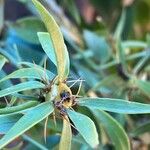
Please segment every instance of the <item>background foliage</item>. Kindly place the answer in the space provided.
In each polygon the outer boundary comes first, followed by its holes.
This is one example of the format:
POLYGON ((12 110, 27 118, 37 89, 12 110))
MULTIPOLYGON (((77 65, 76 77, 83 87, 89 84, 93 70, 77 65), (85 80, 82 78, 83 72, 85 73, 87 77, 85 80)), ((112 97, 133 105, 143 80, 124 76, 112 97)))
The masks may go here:
MULTIPOLYGON (((60 1, 49 0, 45 1, 41 1, 54 18, 61 28, 69 54, 70 60, 70 72, 69 76, 70 80, 78 80, 78 78, 85 80, 80 91, 81 98, 78 106, 74 108, 76 112, 68 110, 68 115, 80 133, 76 135, 72 135, 71 149, 91 149, 91 146, 97 145, 97 141, 92 140, 98 135, 99 144, 98 149, 110 150, 108 149, 126 150, 131 148, 137 150, 146 149, 150 149, 150 118, 148 113, 150 113, 150 106, 148 105, 150 101, 150 84, 149 80, 150 76, 150 37, 149 33, 150 29, 150 4, 149 0, 122 0, 124 1, 115 0, 111 1, 107 0, 62 0, 60 1), (93 130, 88 132, 84 130, 87 125, 93 130), (86 97, 92 97, 88 101, 86 97)), ((43 119, 47 117, 54 110, 48 102, 40 103, 39 101, 40 89, 44 88, 44 84, 40 82, 41 76, 45 76, 45 71, 47 80, 52 80, 57 73, 61 74, 66 66, 66 55, 57 63, 59 56, 55 59, 53 55, 56 49, 65 47, 60 42, 62 39, 55 41, 55 47, 50 43, 51 39, 47 37, 47 30, 44 24, 41 20, 37 11, 30 0, 18 0, 12 5, 11 0, 0 0, 0 79, 0 135, 7 135, 0 140, 0 146, 15 139, 10 145, 4 149, 58 149, 58 143, 61 149, 68 149, 61 146, 69 145, 70 140, 67 139, 71 133, 70 125, 64 120, 57 118, 57 126, 55 126, 51 117, 48 122, 46 144, 44 141, 43 129, 44 125, 43 119), (46 72, 43 68, 47 57, 47 63, 46 72), (5 2, 5 12, 3 9, 5 2), (18 7, 23 9, 14 9, 18 7), (66 144, 62 143, 67 140, 66 144), (13 9, 9 9, 10 5, 13 9)), ((79 84, 77 83, 71 89, 74 95, 76 94, 79 84)), ((53 25, 49 24, 49 34, 53 25)), ((65 73, 60 78, 66 77, 69 74, 65 73)))

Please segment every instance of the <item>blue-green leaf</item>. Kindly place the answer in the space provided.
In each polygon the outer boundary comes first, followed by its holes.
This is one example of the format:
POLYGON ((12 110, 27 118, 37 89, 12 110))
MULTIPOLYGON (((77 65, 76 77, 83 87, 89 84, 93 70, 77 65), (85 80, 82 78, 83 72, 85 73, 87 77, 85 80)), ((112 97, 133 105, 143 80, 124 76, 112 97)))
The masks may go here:
POLYGON ((98 138, 98 136, 94 122, 88 117, 82 114, 75 112, 76 111, 67 110, 69 117, 72 121, 79 132, 83 137, 86 142, 93 148, 96 148, 97 147, 99 143, 98 138))
POLYGON ((150 113, 150 104, 144 104, 136 102, 133 102, 125 100, 118 99, 104 98, 82 98, 80 99, 78 104, 82 106, 84 106, 90 108, 92 110, 96 109, 101 110, 103 110, 113 112, 127 114, 139 114, 150 113))
POLYGON ((30 108, 37 105, 39 103, 36 101, 30 101, 16 106, 1 108, 0 111, 0 115, 3 114, 7 114, 20 111, 26 109, 30 108))
POLYGON ((30 81, 22 83, 21 83, 10 87, 0 91, 0 97, 2 97, 12 94, 23 91, 28 90, 40 88, 44 88, 46 86, 42 83, 37 81, 30 81))
POLYGON ((9 24, 9 32, 11 32, 13 36, 14 37, 20 39, 23 43, 23 41, 27 43, 24 44, 33 44, 38 45, 39 43, 39 41, 36 33, 39 31, 44 31, 46 30, 44 25, 42 21, 36 17, 30 16, 32 17, 24 17, 20 19, 18 19, 15 23, 11 24, 9 24))
POLYGON ((125 23, 126 15, 126 10, 124 9, 123 8, 122 13, 121 15, 118 23, 114 34, 114 38, 117 39, 121 38, 121 35, 123 31, 125 23))
MULTIPOLYGON (((20 62, 19 65, 23 65, 27 66, 31 68, 35 68, 35 71, 41 70, 43 70, 45 69, 40 66, 29 62, 20 62), (38 70, 36 70, 36 69, 37 69, 38 70)), ((53 73, 46 69, 45 71, 48 76, 51 81, 55 76, 53 73)))
POLYGON ((106 131, 109 137, 110 137, 115 148, 115 150, 130 150, 130 145, 129 140, 122 126, 114 119, 107 113, 103 111, 97 110, 93 110, 95 111, 92 111, 94 115, 95 115, 97 119, 106 131))
POLYGON ((105 38, 101 36, 98 36, 96 33, 86 30, 84 32, 84 38, 89 49, 95 54, 94 57, 95 55, 94 60, 96 57, 97 61, 101 61, 99 62, 104 63, 109 60, 111 54, 110 52, 110 48, 105 38))
POLYGON ((124 41, 123 40, 122 45, 124 49, 127 48, 146 48, 147 46, 146 42, 138 41, 124 41))
POLYGON ((41 121, 53 112, 54 108, 52 106, 50 102, 47 102, 43 103, 37 106, 33 109, 27 112, 24 116, 20 118, 12 128, 0 139, 0 149, 1 149, 14 139, 22 134, 41 121))
POLYGON ((38 68, 24 68, 17 70, 8 75, 0 80, 0 82, 10 79, 17 78, 21 78, 36 79, 40 79, 43 80, 41 79, 44 75, 44 79, 45 77, 48 81, 49 78, 47 74, 45 73, 44 69, 42 70, 38 68))
POLYGON ((56 56, 54 47, 52 41, 52 40, 49 33, 47 32, 38 32, 38 37, 43 49, 49 58, 55 65, 56 67, 57 65, 56 56))
POLYGON ((8 132, 9 129, 24 115, 22 114, 10 114, 8 115, 0 115, 0 134, 6 134, 4 133, 8 132))

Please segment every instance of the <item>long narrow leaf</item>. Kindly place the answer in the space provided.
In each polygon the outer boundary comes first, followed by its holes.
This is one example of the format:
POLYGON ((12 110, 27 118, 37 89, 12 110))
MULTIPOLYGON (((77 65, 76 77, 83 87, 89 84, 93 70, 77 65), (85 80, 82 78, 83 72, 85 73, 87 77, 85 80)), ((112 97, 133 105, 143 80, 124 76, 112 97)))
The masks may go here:
POLYGON ((36 81, 30 81, 22 83, 21 83, 5 89, 0 91, 0 97, 2 97, 12 94, 22 91, 34 89, 40 88, 44 88, 45 85, 40 82, 36 81))
POLYGON ((1 149, 14 139, 22 134, 41 121, 53 112, 54 108, 52 106, 50 102, 47 102, 43 103, 39 105, 33 109, 29 111, 22 117, 21 117, 15 125, 0 139, 0 149, 1 149))
POLYGON ((54 66, 57 66, 56 56, 54 47, 52 41, 52 40, 49 33, 45 32, 38 32, 38 37, 43 49, 52 62, 56 65, 54 66))
POLYGON ((80 99, 78 104, 82 106, 85 106, 91 109, 91 110, 95 109, 108 111, 113 112, 127 114, 139 114, 150 113, 150 104, 145 104, 134 102, 132 102, 124 100, 119 99, 103 98, 82 98, 84 99, 80 99))
POLYGON ((94 122, 88 117, 82 114, 75 112, 76 111, 67 110, 69 116, 72 121, 79 132, 83 137, 88 144, 93 148, 96 148, 97 147, 99 143, 98 138, 98 136, 94 122))
POLYGON ((30 101, 28 102, 27 102, 23 104, 21 104, 17 106, 8 107, 2 108, 0 110, 0 115, 3 114, 7 114, 16 112, 26 109, 30 108, 37 105, 39 103, 36 101, 30 101))
POLYGON ((6 131, 7 133, 9 129, 24 115, 22 114, 10 114, 8 115, 0 115, 0 134, 6 134, 6 131))
POLYGON ((127 48, 146 48, 147 47, 147 43, 142 41, 132 41, 126 40, 128 41, 124 41, 123 40, 122 45, 124 49, 127 48))
POLYGON ((123 31, 125 23, 126 15, 126 11, 124 8, 122 11, 121 17, 120 15, 120 19, 118 23, 114 34, 114 38, 117 39, 121 38, 121 35, 123 31))
POLYGON ((108 135, 111 139, 115 148, 115 150, 130 150, 130 145, 129 140, 124 130, 118 122, 114 119, 107 113, 103 111, 98 110, 94 110, 93 113, 96 117, 97 119, 104 128, 108 134, 108 135))
POLYGON ((36 79, 41 79, 43 76, 47 78, 45 79, 48 79, 48 77, 45 73, 43 68, 43 70, 32 68, 23 68, 21 69, 20 69, 16 71, 15 71, 12 73, 1 79, 0 82, 10 79, 17 78, 21 78, 36 79))
POLYGON ((71 127, 69 123, 69 119, 65 120, 67 119, 63 119, 63 128, 60 142, 59 146, 59 150, 71 150, 71 144, 72 134, 71 127))
POLYGON ((39 12, 48 31, 52 40, 54 49, 55 49, 56 58, 57 62, 57 70, 59 77, 59 78, 61 81, 67 78, 67 77, 69 73, 69 59, 68 52, 64 43, 64 40, 61 32, 60 29, 54 19, 50 14, 41 4, 41 3, 36 0, 32 0, 34 4, 39 12))
MULTIPOLYGON (((24 65, 32 68, 36 68, 34 69, 37 73, 38 70, 42 70, 44 69, 40 66, 29 62, 21 62, 17 65, 24 65)), ((51 81, 55 76, 55 74, 54 74, 48 70, 46 69, 45 71, 51 81)))

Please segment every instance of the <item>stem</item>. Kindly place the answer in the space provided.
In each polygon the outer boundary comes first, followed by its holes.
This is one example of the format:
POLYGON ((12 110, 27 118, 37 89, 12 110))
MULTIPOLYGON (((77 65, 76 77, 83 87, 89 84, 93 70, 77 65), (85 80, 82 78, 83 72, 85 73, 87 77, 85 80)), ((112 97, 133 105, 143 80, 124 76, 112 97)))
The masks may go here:
MULTIPOLYGON (((128 61, 142 57, 146 56, 147 54, 147 52, 145 51, 140 52, 135 54, 129 55, 131 56, 126 57, 127 62, 128 61)), ((117 60, 114 60, 106 64, 99 66, 98 65, 98 70, 103 70, 116 65, 118 63, 117 60)))
POLYGON ((29 142, 36 146, 37 147, 42 150, 48 150, 48 148, 47 148, 33 139, 30 137, 24 134, 23 136, 22 134, 22 136, 24 140, 29 142))

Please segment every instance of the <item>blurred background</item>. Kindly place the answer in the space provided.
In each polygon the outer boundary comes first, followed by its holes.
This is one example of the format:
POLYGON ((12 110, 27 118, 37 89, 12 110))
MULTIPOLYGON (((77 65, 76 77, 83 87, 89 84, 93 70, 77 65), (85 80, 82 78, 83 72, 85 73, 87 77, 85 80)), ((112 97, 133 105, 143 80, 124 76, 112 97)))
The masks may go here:
MULTIPOLYGON (((150 15, 150 0, 71 0, 40 0, 42 3, 54 17, 61 28, 70 55, 71 67, 70 77, 77 80, 79 77, 85 81, 80 94, 84 96, 93 96, 118 98, 146 103, 150 103, 150 85, 149 81, 150 77, 150 15)), ((34 62, 37 64, 42 65, 46 57, 38 40, 37 35, 37 31, 46 31, 45 27, 32 4, 31 0, 0 0, 0 53, 6 57, 9 61, 0 73, 1 78, 15 69, 19 67, 18 63, 22 61, 34 62)), ((150 150, 150 119, 149 115, 132 116, 126 115, 114 114, 110 114, 115 117, 126 130, 128 134, 134 133, 130 138, 133 150, 150 150), (135 128, 144 124, 148 124, 148 128, 140 133, 134 132, 135 128)), ((51 61, 48 61, 48 69, 56 74, 56 69, 54 65, 51 61)), ((112 146, 104 137, 103 142, 107 150, 112 149, 112 146)), ((0 85, 2 89, 14 83, 4 84, 0 85)), ((74 87, 73 91, 76 92, 76 87, 74 87)), ((13 82, 19 82, 17 79, 13 82)), ((54 143, 58 143, 57 139, 54 143)))
MULTIPOLYGON (((149 22, 150 20, 150 4, 149 0, 114 0, 110 1, 108 0, 104 1, 100 0, 73 0, 69 1, 65 0, 46 0, 47 4, 48 3, 47 7, 56 13, 60 19, 61 20, 65 21, 65 18, 63 18, 63 15, 72 22, 77 25, 81 27, 86 27, 96 30, 103 30, 105 26, 105 28, 110 31, 113 31, 121 14, 122 8, 126 7, 128 9, 127 10, 126 33, 124 36, 125 40, 127 37, 139 39, 144 39, 147 32, 149 32, 150 28, 149 22)), ((4 16, 5 20, 15 21, 20 18, 33 15, 34 11, 31 7, 32 3, 28 0, 6 0, 5 3, 4 16)))

